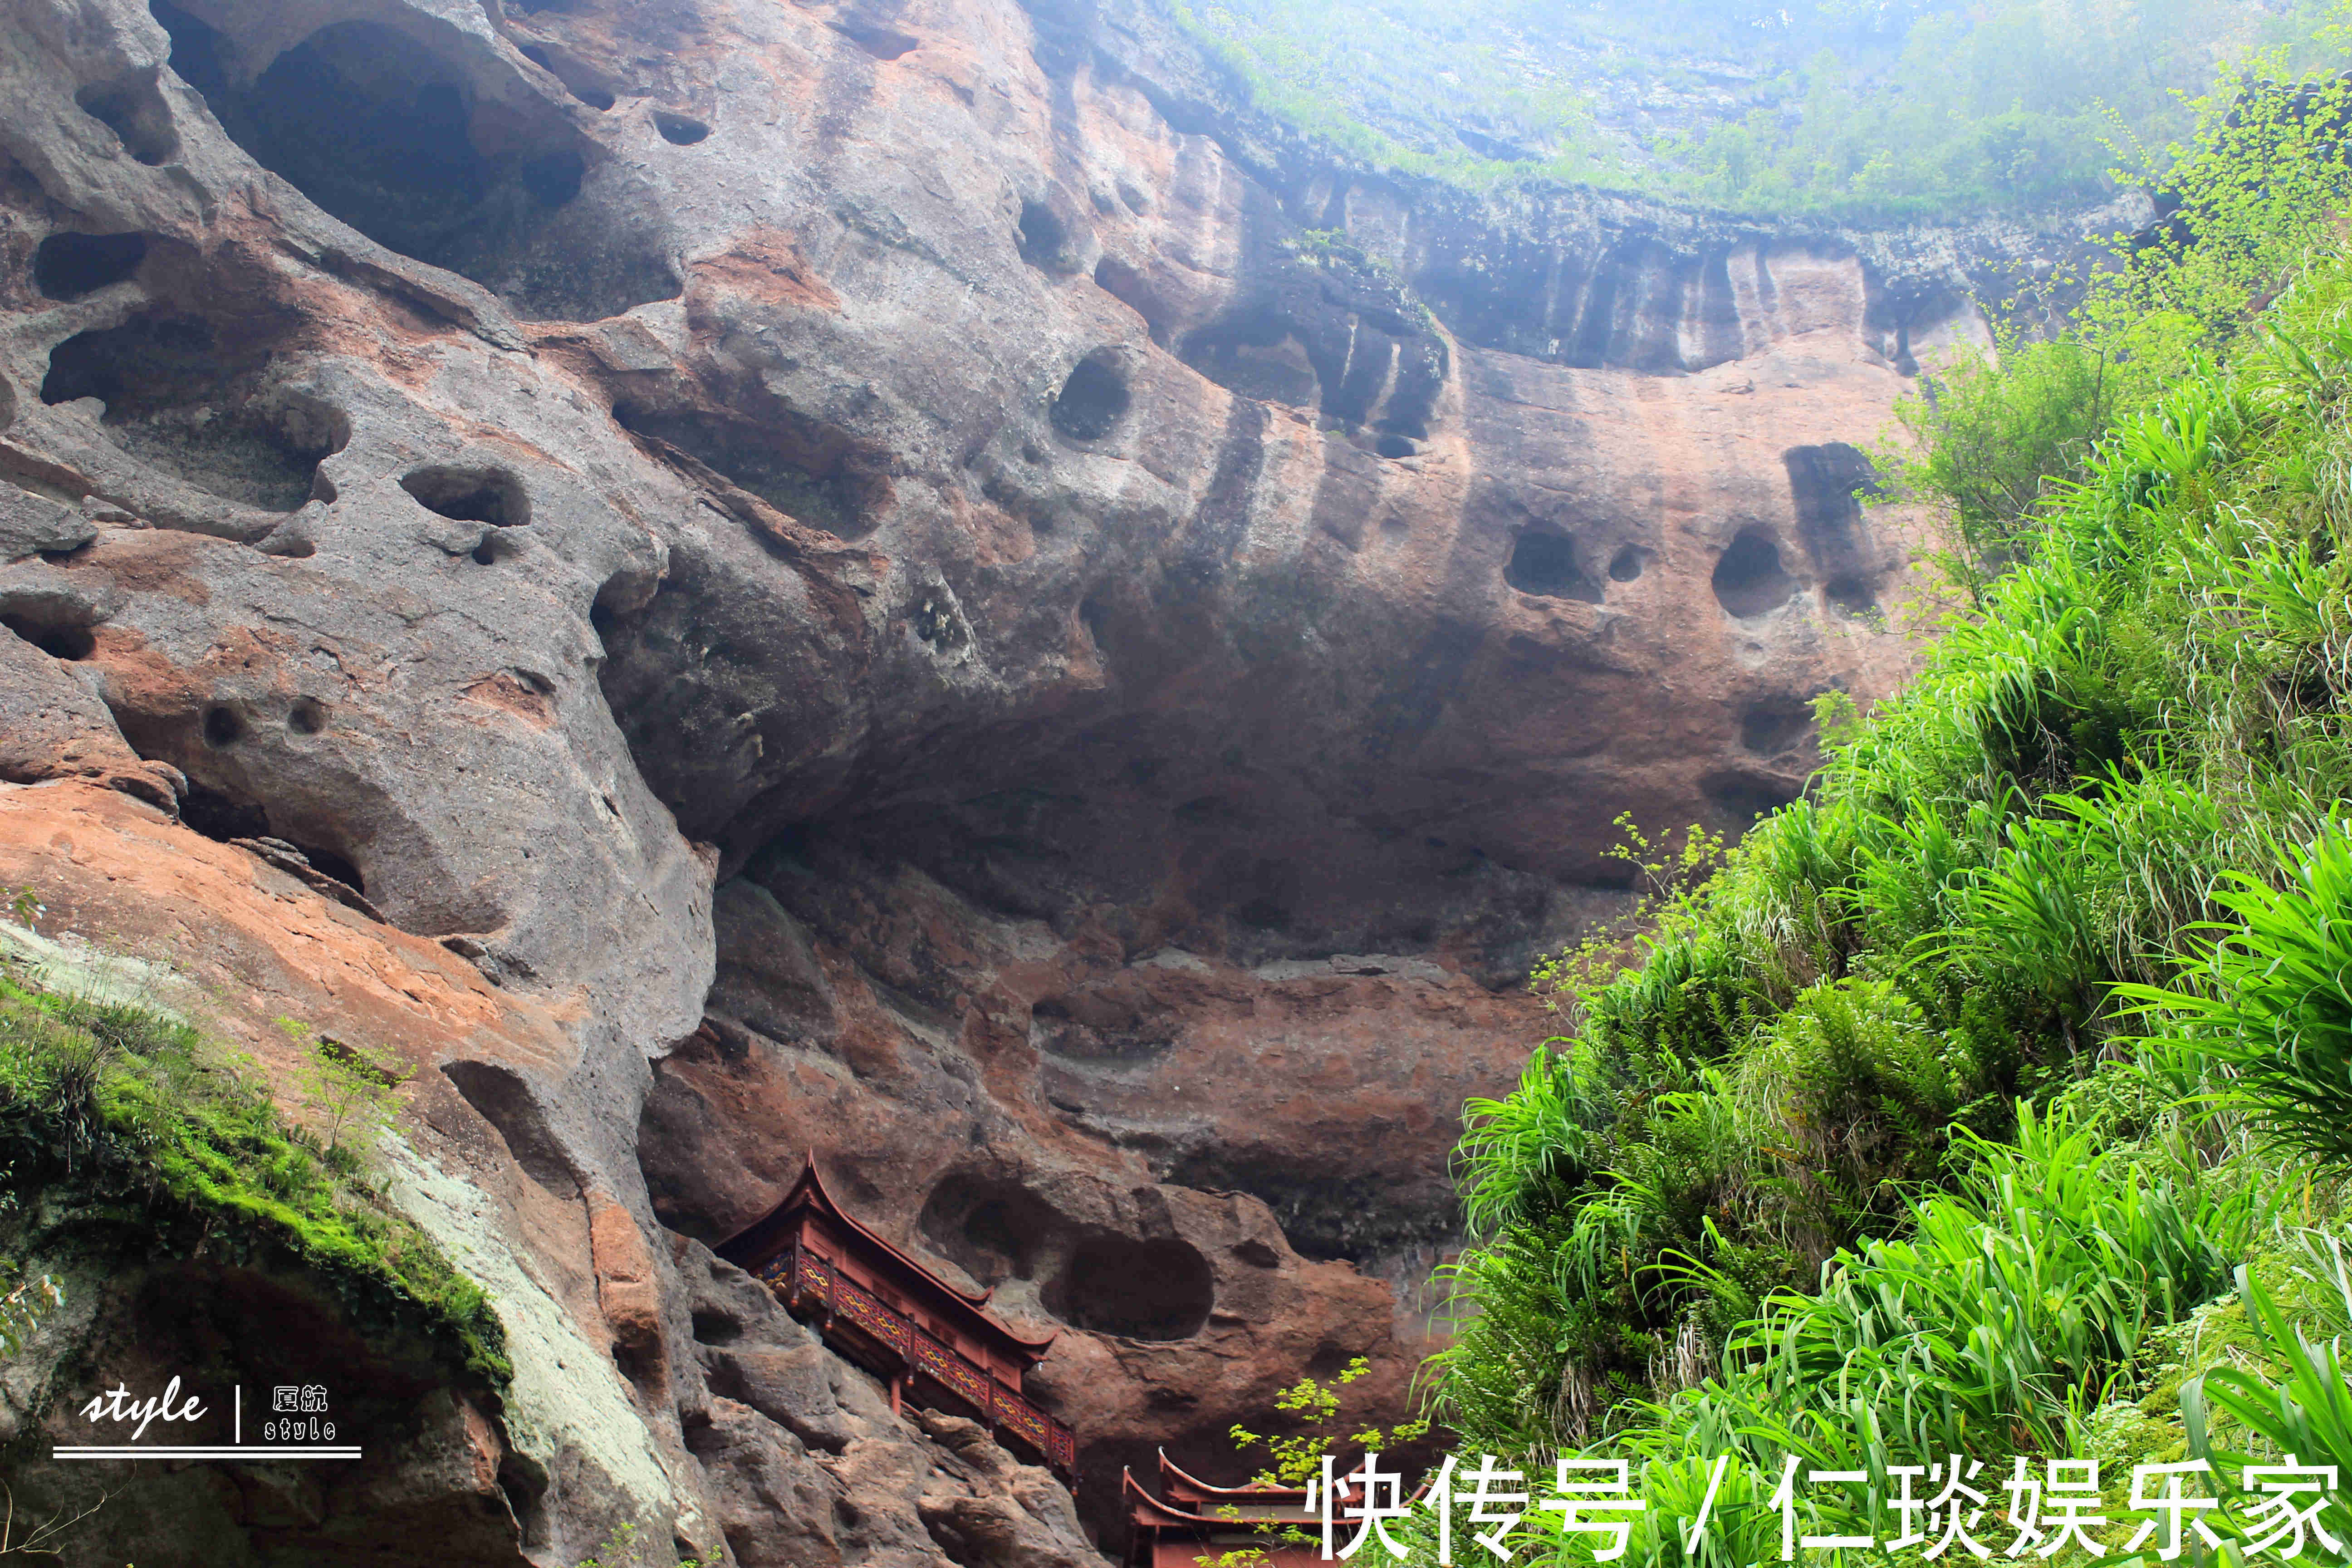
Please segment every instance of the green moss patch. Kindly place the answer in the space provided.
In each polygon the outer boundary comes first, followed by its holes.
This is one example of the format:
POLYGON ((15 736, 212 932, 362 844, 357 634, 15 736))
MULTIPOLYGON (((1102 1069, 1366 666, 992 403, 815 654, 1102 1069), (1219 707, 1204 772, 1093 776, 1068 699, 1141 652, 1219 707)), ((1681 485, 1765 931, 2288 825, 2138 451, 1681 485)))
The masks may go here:
POLYGON ((235 1260, 290 1257, 329 1283, 358 1322, 419 1330, 467 1373, 501 1391, 512 1376, 502 1329, 488 1298, 413 1222, 389 1206, 363 1149, 330 1147, 280 1114, 267 1091, 190 1025, 133 1002, 82 998, 46 988, 26 969, 0 971, 0 1206, 21 1214, 19 1242, 28 1249, 123 1247, 152 1257, 207 1255, 235 1260))

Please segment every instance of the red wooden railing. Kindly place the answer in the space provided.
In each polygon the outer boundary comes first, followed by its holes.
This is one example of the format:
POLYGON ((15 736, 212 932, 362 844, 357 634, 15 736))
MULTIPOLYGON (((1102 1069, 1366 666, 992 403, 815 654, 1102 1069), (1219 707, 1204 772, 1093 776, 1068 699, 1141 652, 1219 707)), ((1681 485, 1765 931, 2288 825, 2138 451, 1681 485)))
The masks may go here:
POLYGON ((894 1353, 908 1370, 919 1372, 972 1407, 990 1426, 1009 1430, 1047 1460, 1048 1466, 1068 1480, 1076 1480, 1076 1453, 1074 1430, 988 1373, 987 1370, 938 1339, 845 1276, 829 1258, 803 1245, 772 1258, 759 1273, 788 1305, 806 1303, 857 1328, 868 1339, 894 1353))

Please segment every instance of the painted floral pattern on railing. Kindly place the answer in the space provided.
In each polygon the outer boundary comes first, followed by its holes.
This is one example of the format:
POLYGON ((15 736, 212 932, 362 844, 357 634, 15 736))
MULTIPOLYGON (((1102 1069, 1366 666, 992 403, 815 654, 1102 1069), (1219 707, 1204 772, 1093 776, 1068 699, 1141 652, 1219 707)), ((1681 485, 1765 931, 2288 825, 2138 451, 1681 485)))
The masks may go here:
POLYGON ((832 1310, 904 1358, 908 1358, 912 1331, 910 1321, 844 1277, 835 1277, 832 1310))
POLYGON ((982 1370, 929 1335, 918 1333, 915 1343, 914 1365, 984 1413, 990 1410, 992 1394, 998 1387, 982 1370))
POLYGON ((1048 1435, 1047 1419, 1044 1414, 1024 1401, 1009 1399, 1002 1400, 996 1413, 998 1419, 1042 1453, 1048 1452, 1048 1435))

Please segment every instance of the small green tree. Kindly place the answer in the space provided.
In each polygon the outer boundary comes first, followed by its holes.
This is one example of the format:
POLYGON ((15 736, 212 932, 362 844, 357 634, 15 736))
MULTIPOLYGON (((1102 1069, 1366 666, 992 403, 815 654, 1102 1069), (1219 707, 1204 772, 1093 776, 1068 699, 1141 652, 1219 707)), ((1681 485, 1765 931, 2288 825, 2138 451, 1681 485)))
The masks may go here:
POLYGON ((1631 870, 1637 897, 1633 906, 1618 918, 1591 929, 1579 942, 1539 959, 1531 972, 1530 988, 1549 1013, 1568 1012, 1573 1024, 1586 998, 1627 968, 1635 938, 1694 917, 1729 847, 1725 837, 1695 823, 1683 832, 1678 845, 1673 830, 1662 830, 1654 838, 1629 812, 1621 814, 1612 824, 1623 837, 1601 854, 1631 870))
POLYGON ((1343 1430, 1341 1390, 1370 1374, 1369 1359, 1359 1355, 1327 1384, 1308 1375, 1275 1394, 1274 1408, 1301 1429, 1286 1434, 1257 1434, 1239 1423, 1229 1428, 1232 1439, 1239 1449, 1265 1448, 1270 1462, 1252 1478, 1254 1485, 1300 1486, 1319 1476, 1321 1462, 1343 1439, 1365 1449, 1381 1450, 1413 1441, 1428 1435, 1431 1424, 1427 1418, 1411 1420, 1385 1429, 1370 1425, 1351 1432, 1343 1430))
POLYGON ((310 1040, 303 1063, 296 1069, 295 1081, 305 1107, 322 1120, 329 1160, 371 1154, 401 1110, 404 1086, 413 1074, 400 1072, 393 1060, 381 1052, 350 1045, 313 1032, 299 1020, 280 1017, 277 1025, 297 1041, 310 1040))
POLYGON ((1874 464, 1892 479, 1872 500, 1934 498, 1946 503, 1948 532, 1937 563, 1948 577, 1979 601, 1989 581, 2013 563, 2038 530, 2042 507, 2056 488, 2079 479, 2111 412, 2106 361, 2101 353, 2079 341, 2033 342, 2004 331, 1999 361, 1965 354, 1923 377, 1922 393, 1898 400, 1895 412, 1915 446, 1887 446, 1872 453, 1874 464))
MULTIPOLYGON (((1262 1447, 1268 1462, 1252 1477, 1252 1485, 1298 1487, 1319 1479, 1323 1461, 1342 1441, 1369 1451, 1385 1450, 1425 1437, 1432 1426, 1427 1418, 1416 1418, 1385 1428, 1371 1424, 1349 1432, 1342 1416, 1343 1390, 1370 1373, 1369 1359, 1358 1355, 1328 1383, 1307 1375, 1276 1394, 1273 1409, 1296 1429, 1287 1433, 1258 1433, 1239 1423, 1230 1428, 1231 1438, 1242 1452, 1262 1447)), ((1204 1568, 1262 1568, 1271 1558, 1265 1546, 1251 1545, 1195 1559, 1204 1568)), ((1261 1530, 1262 1537, 1271 1544, 1298 1546, 1320 1545, 1296 1525, 1261 1530)), ((1229 1505, 1217 1510, 1221 1519, 1240 1520, 1239 1510, 1229 1505)))
MULTIPOLYGON (((615 1526, 592 1555, 581 1561, 576 1568, 638 1568, 646 1563, 636 1541, 638 1527, 634 1521, 622 1521, 615 1526)), ((686 1557, 677 1559, 676 1568, 701 1568, 698 1558, 686 1557)))
MULTIPOLYGON (((2136 150, 2137 168, 2113 170, 2116 182, 2146 190, 2167 216, 2136 234, 2111 236, 2097 266, 2032 280, 1995 310, 1994 353, 1957 355, 1923 374, 1920 392, 1896 403, 1901 438, 1883 441, 1871 456, 1887 481, 1873 500, 1929 502, 1942 512, 1946 537, 1936 563, 1980 606, 1990 583, 2027 555, 2046 531, 2047 511, 2086 477, 2096 447, 2179 379, 2228 356, 2250 332, 2260 338, 2266 311, 2302 277, 2340 251, 2352 190, 2345 126, 2352 121, 2352 79, 2320 71, 2295 77, 2283 51, 2252 55, 2221 75, 2210 92, 2189 102, 2196 126, 2186 142, 2136 150)), ((2322 30, 2342 47, 2339 28, 2322 30)))

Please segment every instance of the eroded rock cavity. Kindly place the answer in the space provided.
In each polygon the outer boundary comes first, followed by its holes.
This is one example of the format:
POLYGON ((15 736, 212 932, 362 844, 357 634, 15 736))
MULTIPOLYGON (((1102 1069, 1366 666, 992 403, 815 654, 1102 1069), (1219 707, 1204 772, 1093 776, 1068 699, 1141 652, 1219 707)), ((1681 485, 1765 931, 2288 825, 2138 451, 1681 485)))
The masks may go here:
MULTIPOLYGON (((656 236, 606 201, 580 202, 601 149, 552 104, 513 89, 479 43, 446 29, 373 20, 335 21, 259 61, 259 29, 216 26, 165 0, 153 0, 152 12, 170 34, 173 69, 197 91, 239 148, 334 216, 398 254, 458 272, 499 292, 527 315, 575 319, 614 315, 642 302, 676 297, 680 286, 656 236)), ((235 21, 263 22, 251 7, 236 7, 235 21)))

